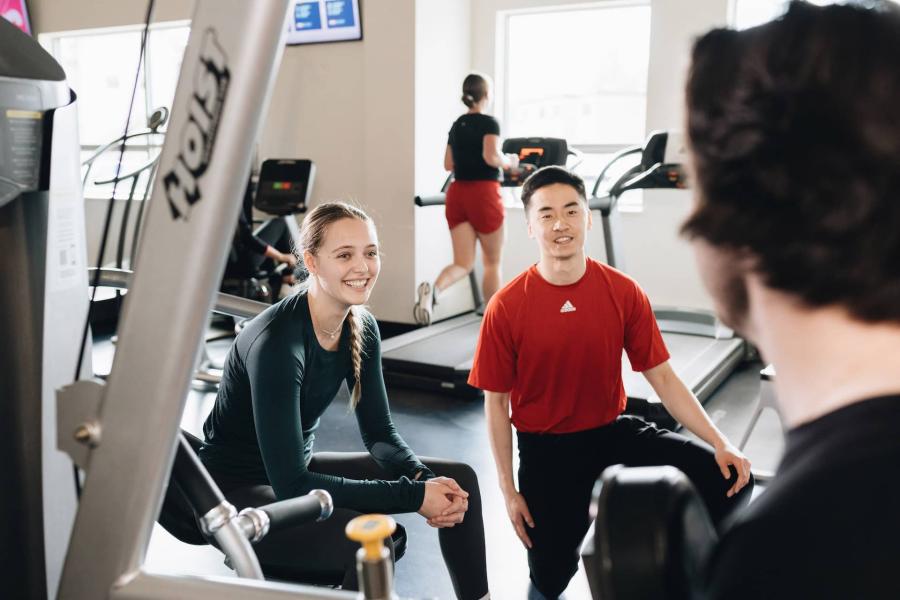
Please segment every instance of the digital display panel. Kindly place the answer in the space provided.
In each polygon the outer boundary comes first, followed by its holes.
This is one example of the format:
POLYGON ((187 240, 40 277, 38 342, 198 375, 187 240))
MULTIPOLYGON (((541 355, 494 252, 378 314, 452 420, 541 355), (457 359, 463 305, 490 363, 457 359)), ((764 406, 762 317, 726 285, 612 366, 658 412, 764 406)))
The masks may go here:
POLYGON ((359 0, 293 0, 289 13, 287 27, 287 41, 288 45, 359 40, 362 39, 362 31, 359 7, 359 0))

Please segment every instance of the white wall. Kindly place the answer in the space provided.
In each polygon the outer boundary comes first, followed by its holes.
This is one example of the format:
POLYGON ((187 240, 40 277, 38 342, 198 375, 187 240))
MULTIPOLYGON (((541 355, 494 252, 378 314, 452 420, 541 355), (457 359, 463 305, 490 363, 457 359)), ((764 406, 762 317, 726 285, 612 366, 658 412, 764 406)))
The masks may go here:
POLYGON ((400 322, 412 322, 413 297, 403 292, 414 289, 415 260, 414 245, 414 125, 415 96, 414 89, 415 7, 413 0, 395 0, 391 2, 368 1, 364 4, 365 58, 364 62, 365 108, 363 113, 364 133, 361 158, 364 165, 364 186, 360 191, 377 222, 386 264, 371 298, 371 307, 379 319, 400 322))
MULTIPOLYGON (((71 0, 28 0, 28 7, 34 30, 38 33, 42 33, 139 24, 144 22, 147 2, 143 0, 92 0, 88 2, 79 2, 71 0)), ((189 19, 193 12, 193 2, 182 0, 157 0, 153 17, 154 22, 189 19)))
MULTIPOLYGON (((448 132, 453 121, 466 110, 460 99, 462 82, 471 65, 471 0, 416 0, 415 100, 415 189, 417 195, 429 196, 438 193, 448 174, 442 167, 448 132)), ((443 207, 415 208, 415 282, 434 281, 442 268, 452 262, 452 247, 443 207)), ((467 279, 443 293, 435 314, 439 317, 471 309, 472 303, 467 279)))
MULTIPOLYGON (((627 270, 643 287, 655 304, 660 305, 713 309, 712 301, 703 287, 688 243, 679 237, 678 228, 690 211, 693 199, 692 190, 648 190, 643 193, 643 212, 620 213, 623 253, 627 258, 627 270)), ((684 89, 694 38, 710 29, 727 23, 728 0, 682 0, 678 2, 652 0, 651 46, 648 76, 647 132, 660 129, 684 129, 684 89)))
POLYGON ((318 167, 312 204, 327 200, 352 200, 362 206, 377 223, 383 254, 383 270, 369 305, 380 320, 411 322, 415 266, 413 197, 414 193, 414 82, 415 6, 413 0, 391 2, 366 1, 362 6, 363 42, 286 47, 270 108, 260 140, 260 157, 300 157, 313 159, 318 167), (406 296, 398 294, 397 290, 407 290, 406 296))

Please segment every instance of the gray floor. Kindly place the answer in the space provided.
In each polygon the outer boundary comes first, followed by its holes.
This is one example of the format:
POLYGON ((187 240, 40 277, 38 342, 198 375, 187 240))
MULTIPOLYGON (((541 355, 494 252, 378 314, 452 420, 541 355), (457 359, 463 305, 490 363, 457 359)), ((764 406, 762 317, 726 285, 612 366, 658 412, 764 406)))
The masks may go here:
MULTIPOLYGON (((399 432, 419 455, 449 457, 470 463, 479 475, 483 498, 489 572, 492 598, 502 599, 524 599, 527 584, 527 568, 524 551, 509 525, 496 477, 487 437, 481 403, 397 389, 390 392, 392 410, 399 432)), ((409 534, 409 551, 396 567, 396 588, 401 597, 430 598, 453 598, 452 587, 442 561, 435 532, 417 515, 399 515, 398 520, 406 526, 409 534)), ((748 363, 730 377, 707 403, 707 410, 723 432, 737 444, 754 408, 759 390, 759 363, 748 363)), ((156 572, 202 575, 231 575, 218 552, 210 547, 197 547, 181 544, 157 526, 148 551, 146 567, 156 572)), ((363 450, 354 418, 347 411, 347 395, 344 389, 325 414, 317 438, 317 450, 348 451, 363 450)), ((745 448, 755 467, 771 470, 776 465, 781 453, 780 425, 775 415, 764 413, 745 448)), ((183 423, 185 429, 198 433, 215 395, 192 392, 186 407, 183 423)), ((589 599, 588 584, 580 570, 566 593, 571 600, 589 599)), ((108 369, 113 353, 110 343, 99 343, 95 349, 95 367, 99 372, 108 369)), ((221 345, 212 349, 213 356, 221 355, 228 347, 221 345)))

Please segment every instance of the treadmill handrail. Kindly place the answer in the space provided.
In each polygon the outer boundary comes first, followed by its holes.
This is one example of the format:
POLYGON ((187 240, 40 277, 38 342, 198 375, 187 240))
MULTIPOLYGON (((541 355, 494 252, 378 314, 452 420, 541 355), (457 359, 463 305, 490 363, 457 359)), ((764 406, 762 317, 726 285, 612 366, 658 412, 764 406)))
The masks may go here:
POLYGON ((615 154, 601 171, 598 175, 591 193, 592 197, 596 197, 600 184, 604 179, 609 169, 620 160, 625 157, 637 153, 642 153, 644 149, 640 146, 632 146, 624 149, 615 154))
POLYGON ((446 194, 442 193, 437 195, 427 196, 415 196, 414 203, 418 206, 423 207, 444 205, 446 201, 446 194))
MULTIPOLYGON (((599 210, 604 217, 609 216, 616 204, 619 198, 624 192, 629 191, 629 184, 637 179, 643 171, 643 167, 639 164, 634 166, 621 175, 617 181, 613 184, 605 195, 597 197, 595 192, 588 203, 591 210, 599 210)), ((596 183, 594 189, 598 189, 596 183)))

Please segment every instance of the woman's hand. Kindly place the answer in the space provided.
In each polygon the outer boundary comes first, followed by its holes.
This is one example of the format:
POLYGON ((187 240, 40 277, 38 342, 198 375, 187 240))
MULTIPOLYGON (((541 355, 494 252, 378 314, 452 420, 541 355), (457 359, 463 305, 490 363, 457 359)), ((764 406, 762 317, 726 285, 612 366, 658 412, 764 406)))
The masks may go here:
POLYGON ((291 253, 281 253, 277 260, 282 263, 286 264, 293 268, 297 265, 297 259, 295 255, 291 253))
POLYGON ((437 477, 425 482, 425 496, 418 513, 425 517, 429 525, 436 527, 451 527, 463 521, 465 513, 468 507, 468 493, 464 490, 452 479, 444 477, 437 477))
POLYGON ((518 154, 510 153, 504 155, 503 164, 504 162, 504 168, 509 169, 515 169, 519 164, 519 159, 518 154))

